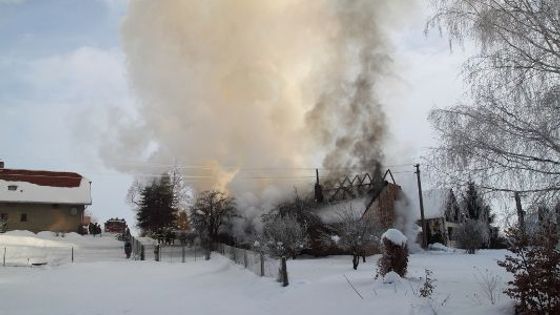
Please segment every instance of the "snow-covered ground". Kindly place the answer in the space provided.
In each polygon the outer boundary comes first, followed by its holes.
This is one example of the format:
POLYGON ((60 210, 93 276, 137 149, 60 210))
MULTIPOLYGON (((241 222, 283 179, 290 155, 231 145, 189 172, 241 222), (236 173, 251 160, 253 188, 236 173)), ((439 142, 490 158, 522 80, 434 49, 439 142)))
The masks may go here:
POLYGON ((115 239, 113 235, 109 234, 94 237, 90 235, 82 236, 76 233, 56 234, 52 232, 40 232, 36 234, 28 231, 10 231, 0 235, 0 267, 4 262, 4 255, 6 265, 11 266, 28 266, 32 264, 42 264, 46 263, 50 266, 71 263, 73 250, 74 262, 88 262, 114 260, 122 258, 124 252, 123 247, 123 243, 115 239))
POLYGON ((507 274, 496 265, 496 260, 503 258, 505 251, 481 251, 475 255, 437 251, 410 255, 408 278, 389 284, 384 284, 382 279, 374 280, 376 256, 369 257, 367 263, 360 265, 357 271, 352 270, 351 258, 347 256, 336 256, 325 258, 300 258, 288 261, 290 286, 283 288, 271 278, 261 278, 217 254, 212 254, 212 261, 189 260, 185 263, 173 263, 146 261, 127 261, 118 245, 107 239, 72 241, 65 239, 60 242, 73 242, 87 252, 98 253, 95 260, 78 260, 75 264, 68 263, 35 267, 0 267, 0 314, 85 314, 241 314, 245 315, 258 314, 434 314, 434 310, 439 314, 512 314, 511 302, 500 293, 497 305, 492 305, 484 296, 478 280, 486 271, 501 278, 502 287, 508 279, 507 274), (425 268, 432 270, 436 288, 431 300, 418 297, 417 292, 422 283, 425 268), (359 294, 354 291, 345 277, 349 280, 359 294))

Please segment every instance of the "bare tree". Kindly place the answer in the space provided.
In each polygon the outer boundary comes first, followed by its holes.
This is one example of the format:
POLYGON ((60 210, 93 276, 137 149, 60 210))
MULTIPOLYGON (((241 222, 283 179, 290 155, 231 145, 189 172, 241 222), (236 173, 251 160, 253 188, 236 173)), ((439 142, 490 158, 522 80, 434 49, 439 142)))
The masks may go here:
POLYGON ((353 269, 356 271, 360 261, 360 257, 363 257, 364 263, 367 247, 373 244, 377 244, 383 231, 381 226, 377 224, 374 220, 360 217, 362 216, 351 209, 346 209, 339 211, 337 223, 332 225, 335 235, 326 235, 327 241, 335 239, 335 243, 343 249, 349 252, 352 256, 353 269))
POLYGON ((430 120, 440 135, 443 144, 434 151, 438 160, 434 165, 445 171, 454 182, 465 183, 469 177, 474 177, 481 182, 481 187, 497 191, 516 191, 530 193, 535 198, 556 196, 560 191, 560 24, 559 17, 560 3, 556 0, 431 0, 435 13, 428 22, 426 30, 438 29, 449 35, 450 43, 471 41, 480 51, 465 64, 466 81, 471 85, 470 95, 471 103, 458 104, 448 109, 435 109, 430 115, 430 120))
POLYGON ((236 215, 235 200, 221 191, 213 190, 203 192, 197 196, 195 202, 191 208, 191 215, 192 225, 196 230, 206 251, 206 260, 210 259, 210 253, 213 244, 217 239, 219 234, 229 220, 236 215))

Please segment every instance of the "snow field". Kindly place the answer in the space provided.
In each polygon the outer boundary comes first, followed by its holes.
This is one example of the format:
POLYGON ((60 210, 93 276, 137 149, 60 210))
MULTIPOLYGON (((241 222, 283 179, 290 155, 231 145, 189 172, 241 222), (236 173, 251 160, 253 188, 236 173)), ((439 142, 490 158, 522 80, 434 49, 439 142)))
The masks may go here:
POLYGON ((72 248, 74 252, 74 262, 87 262, 111 259, 119 259, 123 254, 123 243, 115 239, 113 235, 107 234, 100 237, 95 237, 88 235, 82 236, 76 233, 66 233, 63 237, 52 232, 40 232, 36 234, 28 231, 10 231, 0 235, 0 267, 4 262, 4 255, 6 266, 28 266, 32 264, 36 264, 59 265, 65 263, 70 263, 72 259, 72 248))
POLYGON ((120 252, 106 252, 99 254, 99 261, 30 268, 0 268, 0 294, 3 298, 0 308, 0 314, 81 314, 85 315, 102 314, 238 314, 242 315, 261 314, 379 314, 434 314, 434 310, 439 314, 510 314, 512 310, 511 302, 502 296, 496 305, 491 305, 482 295, 476 274, 487 269, 502 278, 504 284, 508 280, 506 272, 496 265, 496 260, 503 258, 505 251, 479 251, 476 255, 466 255, 461 253, 427 252, 410 255, 407 278, 387 284, 381 279, 374 280, 377 256, 368 257, 365 264, 360 264, 357 271, 352 271, 351 256, 335 256, 323 258, 302 258, 287 261, 291 285, 283 289, 274 279, 258 276, 214 252, 210 261, 199 260, 182 263, 173 263, 146 261, 126 261, 120 252), (436 288, 431 300, 418 297, 416 293, 422 285, 425 267, 432 270, 436 288), (359 296, 347 282, 346 277, 357 291, 359 296))

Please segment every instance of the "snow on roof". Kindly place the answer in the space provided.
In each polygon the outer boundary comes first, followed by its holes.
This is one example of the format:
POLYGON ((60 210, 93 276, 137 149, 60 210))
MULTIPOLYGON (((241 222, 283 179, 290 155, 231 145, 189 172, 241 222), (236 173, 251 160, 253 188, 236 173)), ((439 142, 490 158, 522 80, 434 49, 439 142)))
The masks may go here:
POLYGON ((406 244, 407 240, 406 236, 396 229, 389 229, 384 233, 382 234, 381 239, 382 240, 386 239, 390 241, 392 243, 396 245, 402 245, 406 244))
POLYGON ((34 171, 28 170, 0 169, 0 202, 27 203, 71 204, 91 204, 91 185, 89 180, 76 173, 66 172, 34 171))
MULTIPOLYGON (((445 213, 445 209, 449 195, 450 191, 447 189, 435 189, 431 190, 423 191, 423 197, 424 215, 425 219, 430 219, 434 218, 443 217, 445 213)), ((417 215, 417 219, 420 220, 420 213, 418 210, 417 215)))
POLYGON ((327 224, 339 222, 340 218, 341 211, 352 211, 359 219, 365 211, 366 205, 367 205, 368 197, 361 197, 363 198, 358 198, 335 203, 329 204, 319 208, 314 212, 320 218, 322 222, 327 224))

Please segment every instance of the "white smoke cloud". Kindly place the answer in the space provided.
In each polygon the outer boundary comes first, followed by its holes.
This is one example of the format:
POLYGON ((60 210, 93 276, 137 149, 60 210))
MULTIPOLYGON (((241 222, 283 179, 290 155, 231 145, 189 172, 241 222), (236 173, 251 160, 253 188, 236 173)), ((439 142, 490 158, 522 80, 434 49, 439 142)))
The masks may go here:
POLYGON ((183 166, 187 179, 199 190, 214 187, 228 189, 251 204, 260 198, 277 199, 299 182, 312 183, 314 173, 308 169, 320 163, 329 170, 345 167, 356 167, 372 171, 383 158, 382 144, 386 134, 385 117, 375 91, 378 82, 390 69, 390 52, 384 30, 397 27, 402 13, 404 1, 363 0, 207 1, 140 1, 131 1, 122 29, 123 43, 133 90, 141 102, 137 110, 142 120, 134 127, 124 125, 117 137, 110 154, 106 154, 108 162, 127 158, 115 156, 114 152, 144 152, 151 145, 150 163, 164 163, 174 161, 183 166))

